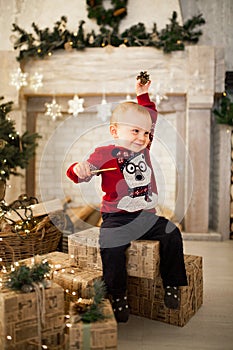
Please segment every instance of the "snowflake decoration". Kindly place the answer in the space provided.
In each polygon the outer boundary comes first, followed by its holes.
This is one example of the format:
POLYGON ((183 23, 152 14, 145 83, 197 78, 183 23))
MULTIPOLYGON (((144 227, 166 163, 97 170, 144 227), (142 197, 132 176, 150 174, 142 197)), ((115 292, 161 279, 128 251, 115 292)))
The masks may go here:
POLYGON ((10 84, 11 86, 15 86, 17 90, 21 90, 19 89, 23 86, 27 86, 27 81, 28 73, 23 73, 21 69, 19 67, 16 71, 11 74, 11 79, 10 84))
POLYGON ((69 108, 67 112, 73 114, 74 117, 77 117, 79 113, 83 112, 84 110, 83 106, 84 100, 83 98, 79 98, 78 95, 75 95, 73 99, 68 101, 69 108))
POLYGON ((53 98, 52 103, 46 103, 45 106, 47 109, 45 115, 51 117, 53 121, 55 121, 57 117, 61 117, 62 115, 61 111, 62 107, 61 105, 57 104, 56 100, 57 99, 53 98))
POLYGON ((105 122, 107 119, 107 118, 111 116, 111 107, 112 107, 111 103, 107 103, 106 99, 104 97, 101 102, 101 104, 97 105, 97 117, 101 119, 101 120, 105 122))
POLYGON ((30 78, 30 85, 36 93, 37 91, 40 87, 43 87, 43 74, 41 74, 37 72, 35 72, 30 78))
POLYGON ((164 91, 166 90, 162 88, 160 88, 160 84, 157 84, 156 92, 157 91, 156 93, 153 88, 152 90, 151 88, 151 93, 150 95, 151 99, 155 101, 155 102, 158 107, 163 100, 168 100, 168 97, 164 91))

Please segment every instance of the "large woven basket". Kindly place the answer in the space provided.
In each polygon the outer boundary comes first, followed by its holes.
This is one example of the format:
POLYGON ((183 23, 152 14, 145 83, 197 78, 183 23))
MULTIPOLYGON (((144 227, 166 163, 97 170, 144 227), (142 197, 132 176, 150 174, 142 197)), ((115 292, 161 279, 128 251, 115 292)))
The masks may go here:
POLYGON ((66 217, 63 211, 57 211, 50 214, 42 218, 36 226, 31 230, 29 234, 25 236, 25 233, 21 232, 17 233, 9 232, 0 232, 0 267, 9 265, 23 259, 29 258, 35 255, 40 255, 48 253, 56 250, 58 246, 65 224, 66 217))

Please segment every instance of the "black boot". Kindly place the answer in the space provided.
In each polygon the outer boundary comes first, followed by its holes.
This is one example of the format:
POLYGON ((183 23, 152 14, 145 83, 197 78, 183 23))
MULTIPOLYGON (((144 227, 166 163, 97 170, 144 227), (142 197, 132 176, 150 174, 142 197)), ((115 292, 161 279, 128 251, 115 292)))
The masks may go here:
POLYGON ((123 295, 120 296, 116 296, 111 298, 111 301, 114 314, 117 322, 127 322, 129 317, 129 308, 127 298, 127 296, 123 295))
POLYGON ((180 291, 179 287, 175 286, 166 286, 165 289, 164 302, 166 307, 172 309, 179 309, 180 305, 180 291))

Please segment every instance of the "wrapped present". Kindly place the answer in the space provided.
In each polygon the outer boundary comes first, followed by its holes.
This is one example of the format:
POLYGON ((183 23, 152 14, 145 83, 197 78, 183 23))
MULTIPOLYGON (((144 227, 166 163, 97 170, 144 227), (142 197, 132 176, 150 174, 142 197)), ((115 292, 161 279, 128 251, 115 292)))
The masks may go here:
POLYGON ((20 350, 25 349, 36 350, 43 347, 59 350, 65 349, 64 326, 64 310, 63 289, 58 285, 53 283, 50 288, 45 290, 38 294, 38 290, 30 293, 25 293, 18 291, 13 291, 5 288, 1 290, 0 297, 0 350, 20 350))
MULTIPOLYGON (((102 270, 102 264, 99 249, 99 227, 93 227, 93 228, 70 235, 68 239, 68 250, 71 260, 71 265, 76 265, 82 268, 93 268, 102 270)), ((148 241, 138 240, 136 241, 132 241, 130 246, 127 251, 127 267, 128 275, 144 278, 155 278, 159 273, 159 241, 148 241)))
POLYGON ((159 275, 159 266, 160 262, 159 249, 159 241, 137 240, 139 241, 132 241, 130 247, 127 251, 127 267, 128 275, 142 278, 153 279, 159 275))
POLYGON ((74 316, 76 315, 71 316, 70 322, 69 333, 69 350, 84 350, 88 349, 92 350, 96 349, 107 350, 117 350, 117 325, 112 309, 110 302, 107 300, 104 301, 103 311, 105 318, 101 320, 94 322, 89 323, 85 323, 79 320, 79 317, 74 316))
POLYGON ((56 283, 62 287, 65 293, 64 297, 65 303, 65 312, 67 313, 69 309, 70 302, 80 297, 83 298, 88 298, 90 293, 91 293, 94 281, 102 278, 102 271, 97 269, 83 268, 77 267, 72 267, 69 255, 65 253, 61 252, 52 252, 47 254, 42 255, 38 255, 32 258, 26 259, 19 262, 30 266, 33 263, 39 263, 42 261, 48 261, 50 268, 50 278, 56 283))
POLYGON ((53 275, 53 281, 60 285, 64 291, 65 309, 65 313, 67 313, 69 309, 70 303, 78 298, 89 298, 92 294, 94 281, 102 279, 102 271, 98 270, 88 269, 84 269, 77 268, 70 267, 72 268, 63 268, 54 272, 53 275))
POLYGON ((102 263, 100 254, 99 249, 99 242, 98 244, 99 236, 99 227, 92 227, 92 228, 82 231, 73 234, 68 237, 68 251, 71 260, 71 264, 78 266, 81 268, 93 268, 97 269, 102 270, 102 263))
POLYGON ((66 253, 55 251, 56 252, 51 252, 46 254, 40 255, 36 255, 33 257, 22 260, 19 261, 19 264, 24 264, 28 266, 29 266, 35 263, 39 263, 43 261, 47 261, 49 263, 50 269, 51 279, 54 273, 54 272, 65 268, 69 268, 71 265, 69 255, 66 253))
POLYGON ((131 313, 137 315, 160 321, 179 326, 184 326, 197 311, 203 303, 203 283, 202 260, 201 256, 185 255, 185 264, 188 281, 188 286, 180 287, 181 293, 180 309, 176 310, 166 308, 164 301, 164 290, 161 277, 159 276, 153 280, 149 279, 134 277, 128 277, 128 299, 131 313))

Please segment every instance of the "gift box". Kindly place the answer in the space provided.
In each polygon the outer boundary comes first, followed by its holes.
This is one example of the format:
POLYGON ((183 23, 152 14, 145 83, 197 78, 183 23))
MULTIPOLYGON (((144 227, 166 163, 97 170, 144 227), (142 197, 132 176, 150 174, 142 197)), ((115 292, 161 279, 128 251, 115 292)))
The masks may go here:
POLYGON ((188 282, 188 286, 180 287, 181 295, 180 308, 177 310, 167 308, 164 303, 164 290, 161 277, 159 276, 153 280, 144 278, 132 277, 128 277, 128 298, 131 314, 137 315, 179 326, 184 326, 203 304, 203 282, 202 261, 202 257, 190 255, 185 255, 185 264, 188 282))
POLYGON ((93 287, 94 281, 102 279, 102 271, 99 270, 87 269, 84 270, 76 267, 76 268, 70 267, 72 268, 64 268, 53 272, 53 281, 62 287, 64 291, 65 313, 68 313, 71 302, 80 298, 90 298, 93 292, 93 287))
POLYGON ((49 347, 59 350, 65 349, 64 326, 64 309, 63 290, 58 284, 52 284, 50 288, 40 292, 36 291, 29 293, 24 293, 20 291, 13 291, 5 288, 1 290, 0 295, 0 350, 36 350, 43 345, 49 347))
POLYGON ((19 261, 19 264, 24 264, 28 266, 31 266, 32 264, 41 263, 42 261, 46 261, 49 263, 50 269, 51 279, 54 273, 54 272, 65 268, 69 268, 71 265, 69 255, 66 253, 55 251, 56 252, 51 252, 46 254, 40 255, 36 255, 33 257, 19 261))
MULTIPOLYGON (((78 266, 82 268, 93 268, 102 270, 102 265, 98 242, 99 238, 99 227, 94 227, 89 229, 70 235, 68 239, 68 249, 72 265, 78 266)), ((144 278, 155 278, 159 273, 159 241, 148 241, 138 240, 136 241, 132 241, 130 246, 127 251, 127 271, 129 276, 134 276, 144 278)))
POLYGON ((127 267, 128 275, 142 278, 153 279, 159 275, 160 256, 159 255, 159 241, 140 240, 132 241, 130 247, 127 251, 127 267))
POLYGON ((70 302, 80 297, 83 298, 89 298, 89 296, 92 292, 92 288, 95 280, 102 278, 102 271, 94 268, 92 269, 89 268, 71 267, 72 264, 70 260, 69 254, 61 252, 52 252, 47 254, 42 255, 38 255, 32 258, 26 259, 19 262, 30 266, 33 263, 39 263, 42 261, 48 261, 50 268, 50 278, 56 283, 62 287, 64 291, 65 313, 68 313, 69 309, 70 302))
POLYGON ((97 269, 102 270, 102 263, 99 248, 99 227, 92 227, 92 228, 78 232, 73 234, 68 237, 68 252, 70 256, 70 260, 72 265, 80 266, 78 267, 82 268, 93 268, 97 269))
POLYGON ((76 322, 77 318, 76 316, 71 316, 70 322, 69 333, 69 350, 87 350, 85 349, 94 350, 117 350, 117 325, 112 309, 110 302, 107 300, 104 301, 103 311, 105 318, 101 320, 95 322, 89 323, 85 323, 81 321, 76 322))

